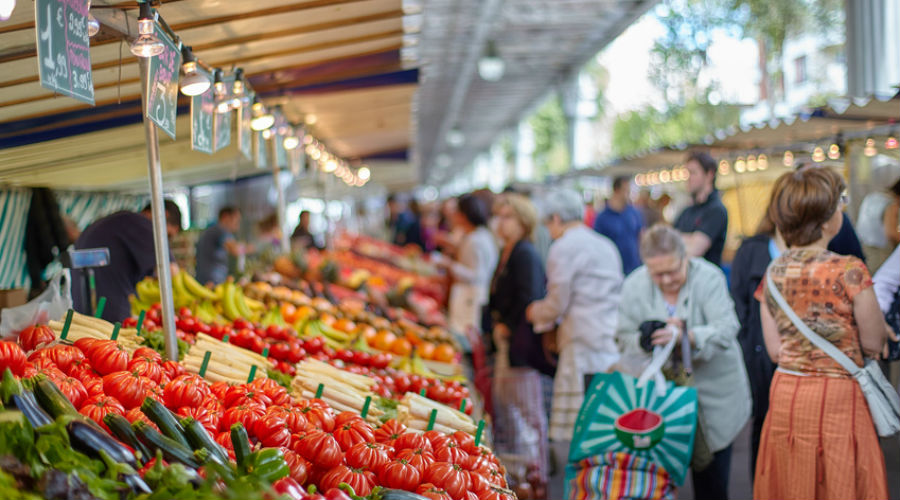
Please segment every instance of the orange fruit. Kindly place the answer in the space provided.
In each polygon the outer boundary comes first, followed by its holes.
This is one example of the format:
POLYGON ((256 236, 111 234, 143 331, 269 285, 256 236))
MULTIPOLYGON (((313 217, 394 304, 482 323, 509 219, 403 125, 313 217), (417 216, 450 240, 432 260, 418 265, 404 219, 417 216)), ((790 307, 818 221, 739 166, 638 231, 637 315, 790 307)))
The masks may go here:
POLYGON ((448 343, 441 343, 435 348, 433 360, 449 363, 455 359, 456 352, 452 345, 448 343))
MULTIPOLYGON (((373 341, 370 345, 376 349, 384 351, 389 351, 398 339, 393 333, 387 330, 382 330, 377 332, 373 339, 373 341)), ((411 343, 410 348, 411 350, 411 343)))
POLYGON ((358 335, 362 335, 368 344, 372 346, 377 333, 376 329, 370 325, 361 323, 357 325, 355 332, 358 335))
POLYGON ((280 308, 281 314, 284 321, 288 323, 292 324, 296 321, 295 317, 297 314, 297 308, 292 304, 288 302, 282 302, 280 308))
POLYGON ((293 317, 293 321, 290 321, 290 323, 296 323, 297 321, 304 320, 310 317, 315 311, 311 306, 307 305, 303 305, 296 308, 296 312, 293 317))
POLYGON ((329 326, 332 326, 336 323, 337 319, 335 316, 329 313, 324 313, 320 314, 319 319, 322 323, 329 326))
POLYGON ((401 356, 409 356, 412 350, 412 345, 409 341, 404 338, 397 338, 390 346, 390 352, 396 355, 401 356))
POLYGON ((422 342, 417 346, 417 351, 421 358, 428 360, 433 359, 436 348, 435 344, 428 342, 422 342))
POLYGON ((356 328, 356 324, 352 321, 346 318, 342 318, 335 321, 332 325, 332 327, 338 330, 346 333, 350 333, 356 328))

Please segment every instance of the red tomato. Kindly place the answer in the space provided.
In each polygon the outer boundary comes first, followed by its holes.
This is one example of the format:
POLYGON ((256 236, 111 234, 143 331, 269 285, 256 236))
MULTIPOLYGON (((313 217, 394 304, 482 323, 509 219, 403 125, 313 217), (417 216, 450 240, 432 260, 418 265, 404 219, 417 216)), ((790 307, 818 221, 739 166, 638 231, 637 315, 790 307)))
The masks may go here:
POLYGON ((297 441, 295 451, 314 465, 320 467, 330 468, 338 466, 343 461, 343 454, 337 441, 331 433, 316 431, 297 441))
POLYGON ((226 392, 223 402, 226 408, 244 405, 257 405, 264 408, 272 404, 271 399, 262 391, 254 389, 247 384, 241 384, 230 387, 226 392))
POLYGON ((59 366, 61 370, 68 372, 74 364, 87 359, 84 353, 76 347, 62 344, 57 345, 38 351, 42 353, 59 366))
POLYGON ((103 386, 103 382, 101 378, 95 377, 85 378, 82 383, 87 392, 89 398, 90 397, 100 395, 104 395, 103 386))
POLYGON ((157 384, 161 382, 164 371, 161 365, 156 361, 148 357, 135 358, 128 364, 127 371, 136 372, 141 375, 152 380, 157 384))
POLYGON ((291 345, 287 342, 275 342, 270 345, 269 352, 269 357, 281 361, 290 361, 291 345))
POLYGON ((338 465, 327 472, 320 481, 319 486, 323 489, 337 488, 340 484, 344 483, 353 488, 354 492, 357 496, 368 496, 375 485, 375 478, 372 472, 362 469, 350 468, 342 465, 338 465))
POLYGON ((141 411, 140 407, 135 407, 125 412, 124 416, 129 422, 133 423, 139 421, 144 422, 153 428, 153 429, 158 430, 157 425, 153 422, 141 411))
POLYGON ((213 396, 211 395, 204 399, 199 408, 203 408, 212 413, 218 414, 221 416, 225 409, 221 402, 213 396))
POLYGON ((248 385, 255 390, 263 392, 271 401, 271 404, 276 405, 289 405, 291 402, 291 397, 285 388, 280 385, 274 380, 266 377, 257 378, 248 385))
POLYGON ((374 431, 374 435, 376 442, 393 445, 393 443, 400 435, 404 434, 407 430, 406 426, 398 422, 394 419, 390 419, 383 424, 379 428, 374 431))
POLYGON ((431 483, 420 484, 416 491, 416 493, 424 497, 429 500, 454 500, 448 493, 448 492, 431 483))
POLYGON ((395 455, 395 459, 406 459, 410 464, 416 468, 424 475, 429 466, 434 463, 434 455, 430 452, 420 448, 418 449, 407 449, 399 450, 395 455))
POLYGON ((70 376, 77 378, 83 382, 85 378, 96 378, 97 374, 93 370, 88 359, 83 358, 70 362, 65 372, 70 376))
POLYGON ((125 410, 121 404, 116 398, 109 396, 96 396, 86 400, 78 412, 93 420, 109 432, 109 429, 103 421, 105 415, 112 413, 124 416, 125 410))
POLYGON ((336 352, 336 358, 346 363, 353 362, 354 356, 354 352, 349 349, 341 349, 336 352))
POLYGON ((442 432, 431 430, 432 431, 427 431, 423 434, 426 439, 431 443, 433 450, 437 451, 439 447, 445 446, 452 441, 455 446, 456 444, 454 440, 447 434, 442 432))
POLYGON ((437 385, 431 385, 426 388, 426 396, 430 399, 437 401, 446 401, 449 396, 447 388, 440 384, 437 385))
POLYGON ((267 416, 271 415, 279 417, 283 419, 287 427, 292 434, 295 433, 305 432, 309 425, 303 413, 299 410, 289 406, 270 406, 266 411, 267 416))
POLYGON ((324 341, 321 337, 317 336, 303 341, 303 347, 306 352, 310 354, 316 354, 322 351, 324 346, 324 341))
POLYGON ((95 370, 102 375, 107 375, 116 372, 126 370, 129 358, 128 352, 115 341, 111 340, 99 340, 89 346, 86 354, 92 365, 95 370))
POLYGON ((87 391, 83 384, 78 379, 71 377, 67 377, 60 380, 54 380, 54 381, 60 390, 73 405, 76 409, 80 407, 88 397, 87 391))
POLYGON ((372 428, 366 423, 361 420, 351 421, 339 426, 337 424, 333 433, 336 439, 340 445, 343 451, 347 451, 356 444, 374 441, 374 434, 372 428))
POLYGON ((357 421, 363 421, 362 417, 358 414, 354 412, 347 411, 339 413, 335 417, 335 426, 342 426, 345 424, 357 421))
POLYGON ((466 452, 471 454, 478 453, 478 448, 474 444, 474 438, 472 435, 462 431, 457 431, 452 434, 453 439, 457 442, 462 450, 466 452))
POLYGON ((163 370, 170 380, 173 380, 179 376, 187 373, 184 367, 179 363, 175 361, 166 361, 162 363, 163 370))
POLYGON ((309 423, 322 431, 329 432, 333 431, 335 427, 334 417, 330 409, 316 406, 309 406, 301 409, 301 411, 304 415, 309 423))
POLYGON ((295 366, 289 363, 282 361, 277 361, 275 364, 275 369, 284 373, 288 375, 292 376, 296 375, 296 370, 295 366))
POLYGON ((105 393, 116 398, 126 408, 132 408, 140 406, 148 395, 150 389, 156 385, 153 381, 148 378, 140 376, 137 372, 122 371, 118 371, 109 374, 103 377, 103 385, 105 393))
POLYGON ((448 440, 447 443, 439 447, 435 447, 435 460, 439 462, 448 462, 453 464, 464 465, 468 463, 469 459, 469 454, 464 451, 453 441, 448 440))
POLYGON ((47 325, 35 325, 27 327, 18 334, 18 341, 19 343, 25 351, 31 351, 43 344, 53 342, 56 338, 54 333, 47 325))
POLYGON ((248 406, 237 406, 226 410, 221 417, 218 428, 222 431, 226 431, 230 430, 231 426, 236 423, 241 423, 247 429, 253 429, 257 420, 265 416, 265 410, 261 407, 254 405, 248 406))
POLYGON ((182 407, 177 409, 177 414, 183 417, 190 417, 201 423, 206 431, 212 436, 216 435, 218 428, 220 417, 220 413, 211 412, 204 408, 200 407, 182 407))
POLYGON ((345 458, 346 463, 351 467, 358 468, 366 468, 372 470, 379 470, 381 467, 389 462, 389 455, 385 446, 377 443, 367 442, 361 442, 351 447, 346 451, 345 458))
POLYGON ((275 415, 266 415, 256 420, 252 429, 253 432, 262 445, 266 447, 280 447, 290 445, 291 433, 286 424, 284 419, 275 415))
POLYGON ((310 465, 306 460, 301 457, 294 451, 287 447, 278 448, 282 451, 285 461, 291 469, 290 477, 298 483, 301 484, 305 484, 308 478, 310 465))
POLYGON ((214 397, 220 401, 223 401, 227 390, 232 386, 225 381, 220 381, 214 383, 210 385, 210 390, 214 397))
POLYGON ((484 500, 513 500, 514 497, 496 491, 490 490, 484 498, 484 500))
POLYGON ((26 357, 24 351, 17 343, 8 341, 0 341, 0 374, 7 368, 11 370, 13 374, 21 376, 26 366, 26 357))
POLYGON ((431 444, 424 435, 411 432, 407 432, 399 436, 394 442, 394 446, 396 450, 411 449, 422 449, 430 453, 431 453, 433 449, 431 444))
POLYGON ((101 341, 98 339, 87 337, 83 337, 73 342, 74 347, 75 347, 82 351, 86 355, 90 347, 95 343, 101 341))
POLYGON ((380 353, 372 356, 370 364, 372 368, 379 369, 384 369, 389 366, 393 359, 393 355, 386 353, 380 353))
POLYGON ((371 361, 372 357, 369 353, 361 351, 354 351, 352 361, 356 364, 363 366, 370 366, 371 361))
POLYGON ((424 480, 434 484, 444 489, 455 499, 462 499, 469 488, 469 477, 467 472, 458 465, 445 462, 436 462, 429 466, 424 476, 424 480))
POLYGON ((134 350, 132 355, 132 359, 148 358, 162 365, 162 357, 159 352, 151 348, 145 347, 140 347, 134 350))
POLYGON ((379 484, 385 487, 399 489, 409 491, 415 491, 421 482, 421 471, 404 459, 395 459, 381 466, 378 473, 379 484))
POLYGON ((502 488, 507 488, 507 482, 504 474, 496 467, 492 467, 485 476, 490 484, 498 486, 502 488))
POLYGON ((470 472, 468 473, 470 484, 470 490, 480 495, 486 494, 491 491, 490 487, 491 485, 488 481, 485 476, 480 473, 476 472, 470 472))
POLYGON ((273 490, 280 495, 280 498, 284 498, 290 500, 306 500, 311 498, 302 487, 301 484, 291 477, 285 477, 273 483, 272 486, 273 490))
POLYGON ((166 406, 170 408, 179 408, 183 406, 195 407, 200 405, 211 393, 207 382, 198 376, 193 374, 178 375, 165 386, 163 395, 166 406))

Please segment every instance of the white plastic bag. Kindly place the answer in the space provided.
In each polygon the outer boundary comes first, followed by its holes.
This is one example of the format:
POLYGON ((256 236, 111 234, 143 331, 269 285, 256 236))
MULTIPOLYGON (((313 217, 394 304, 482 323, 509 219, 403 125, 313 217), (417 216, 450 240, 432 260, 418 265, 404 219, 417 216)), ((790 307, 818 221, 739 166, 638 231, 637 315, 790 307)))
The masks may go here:
POLYGON ((72 308, 73 303, 71 293, 71 275, 69 269, 62 269, 52 277, 47 288, 38 296, 24 305, 3 309, 0 321, 0 338, 7 338, 16 336, 20 331, 29 326, 37 324, 44 324, 51 320, 58 320, 63 317, 68 309, 72 308))

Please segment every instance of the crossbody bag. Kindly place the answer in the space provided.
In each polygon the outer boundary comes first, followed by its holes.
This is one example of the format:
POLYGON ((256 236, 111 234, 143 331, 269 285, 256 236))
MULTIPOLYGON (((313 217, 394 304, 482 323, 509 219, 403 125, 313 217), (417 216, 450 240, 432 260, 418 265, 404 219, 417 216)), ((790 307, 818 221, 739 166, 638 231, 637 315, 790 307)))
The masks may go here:
POLYGON ((870 413, 878 435, 882 437, 888 437, 900 432, 900 397, 895 389, 885 377, 877 361, 870 359, 866 359, 863 367, 857 366, 855 362, 834 345, 810 329, 788 304, 767 271, 766 283, 769 291, 775 301, 796 327, 810 342, 828 355, 852 375, 859 384, 868 405, 870 413))

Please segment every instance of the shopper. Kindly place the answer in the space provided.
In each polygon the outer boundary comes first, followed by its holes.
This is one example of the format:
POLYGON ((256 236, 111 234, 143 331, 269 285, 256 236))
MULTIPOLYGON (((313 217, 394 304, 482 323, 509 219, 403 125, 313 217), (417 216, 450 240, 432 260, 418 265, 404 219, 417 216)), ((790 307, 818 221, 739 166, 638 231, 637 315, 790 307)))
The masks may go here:
POLYGON ((219 210, 217 223, 206 229, 200 236, 196 245, 196 279, 202 283, 220 284, 226 280, 229 270, 229 256, 238 257, 254 251, 252 246, 239 243, 235 238, 235 233, 240 229, 241 215, 237 207, 227 206, 219 210))
MULTIPOLYGON (((87 227, 80 235, 75 243, 75 249, 109 248, 109 266, 94 268, 96 296, 107 298, 101 318, 113 322, 121 321, 131 315, 128 296, 135 293, 135 286, 144 278, 156 274, 156 260, 151 210, 148 204, 141 212, 120 211, 99 219, 87 227)), ((90 312, 89 297, 85 294, 83 273, 79 270, 73 270, 73 280, 72 293, 75 310, 84 313, 90 312)), ((181 211, 173 201, 166 200, 164 204, 167 235, 171 238, 181 230, 181 211)))
POLYGON ((531 476, 531 486, 537 490, 544 490, 544 495, 537 494, 536 498, 545 498, 548 469, 548 420, 544 403, 545 385, 548 390, 556 367, 543 349, 541 340, 525 317, 526 306, 544 296, 545 278, 543 264, 532 242, 535 228, 538 222, 536 210, 527 197, 519 194, 503 194, 494 205, 498 218, 497 233, 503 244, 499 263, 493 279, 489 306, 493 325, 493 338, 497 353, 494 368, 493 399, 495 443, 498 454, 521 454, 533 467, 532 474, 519 474, 515 479, 521 483, 531 476))
POLYGON ((626 276, 641 264, 639 253, 639 240, 643 225, 643 219, 641 213, 629 202, 630 192, 630 177, 617 177, 613 182, 613 191, 611 197, 607 200, 605 209, 595 217, 593 227, 596 231, 610 239, 616 246, 622 259, 623 271, 626 276))
MULTIPOLYGON (((644 265, 636 270, 624 281, 616 339, 625 353, 642 353, 640 328, 643 323, 655 320, 674 325, 683 335, 678 342, 690 342, 693 384, 696 388, 699 408, 694 462, 709 462, 703 470, 692 470, 695 500, 727 499, 732 447, 732 443, 743 428, 751 413, 751 402, 749 385, 736 335, 739 325, 722 270, 705 260, 688 256, 684 241, 677 231, 667 226, 658 225, 649 229, 642 238, 640 249, 644 265), (712 457, 697 458, 701 450, 708 450, 712 457)), ((665 345, 672 337, 670 328, 661 328, 652 333, 651 345, 665 345)), ((678 347, 672 352, 683 352, 678 347)))
POLYGON ((715 185, 717 168, 715 160, 708 153, 694 152, 686 159, 685 167, 689 174, 687 183, 693 204, 682 211, 675 222, 674 227, 683 234, 688 255, 692 257, 702 257, 717 266, 721 266, 721 258, 724 247, 727 229, 728 217, 726 209, 722 203, 715 185))
POLYGON ((889 312, 892 306, 897 307, 896 302, 900 301, 898 294, 900 291, 900 245, 898 245, 878 270, 873 277, 873 287, 877 300, 882 311, 886 314, 889 312))
POLYGON ((840 231, 845 183, 841 176, 829 168, 810 168, 782 175, 776 182, 773 193, 773 220, 789 249, 774 261, 755 295, 761 302, 761 318, 766 345, 771 358, 778 366, 770 393, 770 406, 763 429, 754 483, 754 497, 760 499, 783 498, 838 498, 871 499, 888 497, 884 460, 867 404, 857 381, 831 357, 814 346, 794 325, 767 290, 766 280, 771 279, 789 305, 809 328, 832 343, 860 366, 865 356, 878 356, 884 345, 887 328, 878 306, 869 273, 864 263, 855 257, 838 255, 826 250, 828 242, 840 231))
POLYGON ((777 233, 771 213, 774 208, 770 201, 755 236, 745 239, 736 253, 731 268, 730 289, 740 327, 738 335, 749 379, 752 396, 751 469, 751 478, 755 469, 762 428, 769 405, 769 390, 775 367, 768 355, 765 346, 760 318, 760 304, 754 295, 772 259, 777 258, 786 248, 782 237, 777 233))
POLYGON ((658 207, 658 202, 652 199, 650 189, 642 189, 639 194, 638 198, 633 205, 640 211, 643 223, 645 228, 649 228, 658 223, 663 221, 661 210, 658 207))
POLYGON ((482 199, 472 194, 460 196, 457 202, 458 208, 453 215, 453 224, 463 236, 458 247, 455 261, 445 258, 436 260, 437 264, 448 269, 452 280, 448 308, 448 326, 459 332, 464 332, 471 328, 481 331, 483 306, 487 305, 491 280, 498 261, 498 249, 495 239, 486 226, 489 215, 487 207, 482 199))
POLYGON ((900 241, 900 235, 897 222, 897 208, 900 201, 900 181, 895 178, 890 170, 891 165, 882 165, 874 170, 873 179, 876 186, 890 186, 889 190, 885 191, 881 189, 867 194, 860 205, 857 220, 857 231, 867 258, 868 267, 873 272, 878 269, 893 249, 900 241))
POLYGON ((547 260, 547 293, 544 298, 531 304, 526 311, 526 318, 537 330, 544 331, 557 324, 556 342, 559 358, 554 380, 550 432, 556 474, 551 478, 549 498, 562 498, 563 470, 566 464, 576 418, 584 398, 584 375, 605 372, 620 359, 614 339, 617 310, 623 277, 620 257, 613 243, 583 224, 583 203, 577 193, 563 189, 553 189, 543 197, 542 208, 544 222, 553 240, 547 260))
POLYGON ((265 253, 276 254, 281 251, 282 232, 279 223, 277 214, 273 213, 257 222, 257 242, 256 249, 259 254, 265 253))
POLYGON ((297 248, 306 250, 314 248, 322 248, 317 242, 315 237, 310 230, 310 223, 311 215, 309 211, 304 210, 300 212, 299 217, 298 224, 291 235, 291 244, 292 248, 297 248))

